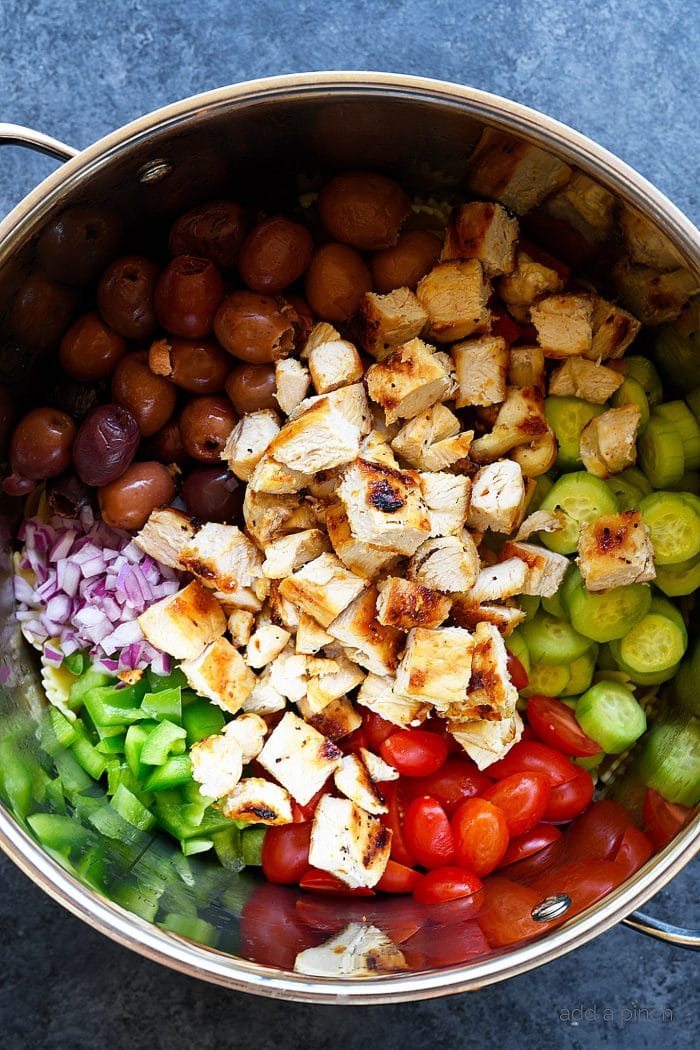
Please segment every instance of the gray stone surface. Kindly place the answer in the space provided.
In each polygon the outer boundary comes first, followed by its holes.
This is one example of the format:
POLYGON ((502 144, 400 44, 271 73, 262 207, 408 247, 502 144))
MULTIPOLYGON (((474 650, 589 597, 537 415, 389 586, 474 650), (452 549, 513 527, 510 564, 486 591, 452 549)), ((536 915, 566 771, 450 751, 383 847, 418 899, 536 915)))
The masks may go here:
MULTIPOLYGON (((697 186, 700 27, 692 5, 679 0, 516 0, 487 4, 466 0, 339 0, 161 1, 133 0, 2 0, 0 7, 0 118, 32 125, 80 147, 152 108, 206 89, 257 76, 316 69, 374 69, 417 73, 475 85, 537 107, 596 139, 642 172, 697 222, 700 216, 697 186)), ((442 1001, 347 1010, 266 1001, 216 989, 151 964, 102 938, 47 899, 5 859, 0 857, 0 1044, 5 1049, 76 1050, 102 1048, 310 1047, 419 1046, 498 1048, 633 1046, 697 1046, 698 991, 693 956, 616 928, 572 955, 508 983, 442 1001), (578 1007, 589 1012, 576 1024, 566 1018, 578 1007)), ((0 155, 0 215, 6 212, 51 169, 50 161, 7 148, 0 155)), ((653 904, 653 911, 684 925, 698 920, 693 879, 698 869, 684 871, 653 904)))

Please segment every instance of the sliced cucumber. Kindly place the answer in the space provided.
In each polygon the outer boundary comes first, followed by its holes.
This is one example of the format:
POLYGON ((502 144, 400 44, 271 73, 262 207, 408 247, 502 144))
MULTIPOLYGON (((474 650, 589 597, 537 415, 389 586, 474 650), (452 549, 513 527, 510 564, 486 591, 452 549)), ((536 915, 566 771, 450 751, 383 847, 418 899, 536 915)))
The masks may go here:
POLYGON ((618 754, 628 749, 646 730, 646 715, 629 689, 620 683, 605 681, 592 686, 581 696, 576 707, 575 716, 581 727, 606 753, 618 754))
POLYGON ((622 637, 650 611, 652 598, 650 585, 644 584, 634 584, 616 587, 604 592, 590 592, 586 588, 577 568, 565 580, 561 591, 564 604, 573 627, 581 634, 599 643, 609 642, 622 637))
POLYGON ((652 413, 645 431, 637 440, 637 459, 641 468, 655 489, 663 489, 680 481, 685 469, 685 459, 682 438, 671 422, 652 413))
POLYGON ((570 664, 586 653, 592 647, 589 639, 576 631, 569 623, 541 611, 537 616, 521 625, 520 630, 529 652, 533 665, 542 662, 555 665, 570 664))
POLYGON ((659 491, 645 497, 639 504, 639 509, 649 530, 654 551, 654 559, 657 566, 672 566, 691 561, 700 554, 700 513, 694 503, 694 498, 691 494, 663 491, 659 491))
POLYGON ((622 407, 628 404, 636 405, 640 411, 640 420, 638 433, 642 434, 646 428, 650 415, 650 406, 642 385, 633 376, 628 376, 614 394, 611 400, 612 407, 622 407))
POLYGON ((556 482, 541 502, 541 509, 564 514, 566 524, 563 529, 554 533, 539 533, 541 542, 551 550, 561 554, 570 554, 576 551, 580 526, 589 523, 605 514, 614 513, 619 509, 616 497, 605 482, 583 471, 565 474, 556 482))
POLYGON ((603 407, 575 397, 560 397, 552 396, 545 399, 545 416, 555 435, 559 448, 555 467, 562 471, 574 470, 582 466, 579 450, 580 434, 586 424, 603 412, 603 407))
POLYGON ((647 738, 638 763, 638 771, 646 784, 664 796, 668 801, 686 806, 694 806, 700 799, 700 720, 693 715, 677 716, 652 728, 647 738))
POLYGON ((685 465, 685 470, 696 470, 700 465, 700 425, 685 401, 677 400, 659 404, 655 410, 656 414, 673 424, 680 436, 683 446, 685 465))

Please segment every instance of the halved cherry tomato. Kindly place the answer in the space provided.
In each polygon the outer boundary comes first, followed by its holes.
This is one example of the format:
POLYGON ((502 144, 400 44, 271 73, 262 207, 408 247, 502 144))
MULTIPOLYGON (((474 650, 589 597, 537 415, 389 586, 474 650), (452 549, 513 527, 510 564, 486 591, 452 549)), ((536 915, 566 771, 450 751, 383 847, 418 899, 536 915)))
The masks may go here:
POLYGON ((691 810, 679 804, 669 802, 659 792, 647 787, 643 805, 643 813, 644 831, 652 842, 656 850, 662 849, 684 825, 690 816, 691 810))
POLYGON ((482 793, 482 797, 500 808, 504 813, 510 836, 523 834, 540 822, 547 808, 552 790, 546 775, 536 772, 524 772, 515 774, 498 781, 482 793))
POLYGON ((580 769, 559 752, 539 742, 521 740, 511 748, 504 757, 488 767, 489 776, 499 780, 516 773, 527 772, 541 772, 548 778, 550 785, 554 787, 573 779, 580 773, 580 769))
POLYGON ((579 757, 587 757, 600 754, 600 746, 583 732, 576 719, 573 711, 558 699, 540 695, 533 695, 527 702, 527 715, 528 723, 542 742, 568 755, 579 757))
POLYGON ((533 855, 562 837, 562 832, 553 824, 537 823, 534 827, 522 834, 512 837, 509 842, 508 847, 502 861, 502 867, 522 860, 533 855))
POLYGON ((397 732, 398 727, 393 723, 386 720, 379 715, 371 711, 367 711, 364 716, 363 724, 368 748, 373 751, 379 752, 382 743, 388 737, 397 732))
POLYGON ((404 836, 408 849, 419 864, 429 869, 440 867, 452 863, 454 859, 454 843, 449 821, 445 812, 436 800, 428 796, 422 796, 411 801, 407 807, 403 826, 404 836))
POLYGON ((583 860, 591 858, 602 859, 614 859, 625 832, 632 824, 631 818, 623 806, 612 800, 604 799, 594 803, 571 824, 566 833, 567 857, 571 860, 583 860))
POLYGON ((654 854, 654 846, 648 837, 634 825, 630 825, 624 832, 620 845, 613 860, 625 870, 627 876, 631 875, 639 869, 654 854))
POLYGON ((461 802, 468 798, 481 794, 494 783, 486 774, 481 772, 470 759, 453 757, 447 759, 439 771, 429 776, 405 781, 404 788, 409 799, 423 795, 428 795, 436 799, 450 816, 461 802))
POLYGON ((308 821, 312 820, 319 801, 322 796, 327 790, 325 784, 312 798, 307 804, 301 805, 292 799, 292 810, 295 823, 308 821))
POLYGON ((485 897, 484 904, 476 920, 492 948, 502 947, 538 936, 550 928, 551 923, 539 923, 532 919, 532 910, 542 899, 543 894, 529 887, 518 884, 505 877, 495 875, 488 878, 484 884, 485 897))
POLYGON ((322 942, 324 937, 301 922, 296 912, 296 903, 299 893, 283 886, 263 883, 256 887, 243 905, 240 924, 241 952, 243 958, 265 965, 291 970, 299 952, 322 942))
POLYGON ((269 882, 280 884, 296 884, 309 866, 309 856, 311 824, 307 822, 268 827, 264 837, 262 848, 262 870, 269 882))
POLYGON ((435 869, 420 877, 413 891, 414 899, 418 902, 424 904, 442 903, 466 897, 471 897, 483 888, 482 882, 473 872, 461 867, 453 865, 435 869))
POLYGON ((486 875, 495 869, 501 862, 508 846, 509 836, 505 814, 499 807, 488 801, 478 798, 472 798, 464 801, 455 812, 450 822, 454 843, 454 853, 457 863, 480 876, 486 875))
POLYGON ((401 774, 410 777, 424 777, 437 772, 446 760, 448 749, 444 738, 433 732, 428 732, 417 729, 399 730, 383 741, 379 749, 381 757, 401 774))
POLYGON ((367 896, 359 899, 308 893, 300 893, 296 902, 297 915, 311 929, 330 934, 338 933, 351 922, 370 923, 383 931, 394 943, 401 943, 414 935, 425 923, 424 910, 410 896, 370 900, 367 896))
POLYGON ((563 922, 602 898, 624 881, 627 875, 624 867, 613 861, 590 859, 589 860, 567 862, 545 872, 531 883, 530 888, 538 891, 540 898, 564 893, 569 896, 572 902, 570 909, 559 919, 553 922, 563 922))
POLYGON ((374 890, 368 887, 351 887, 331 873, 309 866, 299 879, 299 885, 302 889, 322 893, 337 894, 341 896, 375 896, 374 890))
POLYGON ((543 820, 556 823, 568 821, 578 816, 586 809, 593 797, 595 786, 593 779, 587 771, 579 768, 579 772, 575 778, 552 788, 547 807, 543 815, 543 820))
POLYGON ((369 748, 369 742, 367 738, 365 726, 361 726, 338 742, 344 754, 351 754, 359 752, 360 748, 369 748))
POLYGON ((477 922, 469 921, 441 927, 437 936, 435 930, 425 926, 413 937, 402 945, 402 950, 411 971, 456 965, 489 953, 489 945, 477 922))
POLYGON ((512 344, 520 339, 522 335, 522 328, 510 316, 502 307, 496 306, 493 311, 493 318, 491 328, 492 335, 499 336, 505 340, 508 344, 512 344))
POLYGON ((514 653, 508 651, 507 658, 507 669, 512 685, 519 691, 527 688, 529 682, 529 678, 524 666, 514 653))
POLYGON ((391 859, 390 858, 385 869, 375 888, 386 893, 410 894, 421 877, 420 873, 412 868, 391 859))
POLYGON ((416 859, 410 851, 404 836, 404 822, 408 801, 404 793, 403 784, 398 781, 389 781, 382 784, 382 790, 387 808, 387 813, 382 816, 383 824, 392 832, 391 847, 391 858, 399 863, 411 868, 416 865, 416 859))

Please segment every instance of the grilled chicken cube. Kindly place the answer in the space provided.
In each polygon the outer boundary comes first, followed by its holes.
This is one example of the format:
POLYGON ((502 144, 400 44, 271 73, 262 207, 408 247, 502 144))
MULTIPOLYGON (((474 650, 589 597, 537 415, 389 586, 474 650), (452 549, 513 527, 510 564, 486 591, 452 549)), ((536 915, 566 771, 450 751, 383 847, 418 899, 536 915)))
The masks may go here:
POLYGON ((474 259, 466 261, 441 262, 419 281, 416 293, 419 301, 428 314, 427 338, 438 343, 451 343, 471 335, 488 332, 491 324, 491 314, 488 308, 491 289, 480 262, 474 259))
POLYGON ((313 713, 321 713, 333 701, 340 699, 363 682, 365 677, 365 672, 347 657, 339 653, 333 659, 323 661, 316 658, 309 658, 309 676, 307 682, 306 702, 313 713), (321 669, 317 666, 322 663, 329 665, 329 671, 313 676, 311 671, 321 669))
POLYGON ((447 472, 422 472, 419 476, 423 501, 427 509, 431 527, 431 537, 445 536, 460 533, 467 519, 470 499, 471 483, 468 477, 447 472))
POLYGON ((222 593, 234 593, 242 587, 251 587, 262 574, 262 557, 254 545, 237 526, 208 522, 200 528, 187 546, 182 549, 180 557, 182 567, 188 570, 206 585, 222 593))
POLYGON ((408 698, 432 704, 439 711, 446 711, 449 705, 463 702, 470 679, 474 639, 470 632, 458 627, 447 627, 436 629, 415 628, 408 633, 405 653, 397 670, 395 691, 408 698))
POLYGON ((515 537, 516 541, 526 540, 535 533, 540 531, 550 533, 561 531, 565 525, 565 518, 561 513, 538 510, 526 517, 517 532, 515 537))
POLYGON ((350 659, 364 668, 378 675, 393 673, 397 668, 404 641, 402 634, 393 627, 380 623, 377 617, 377 601, 378 593, 376 587, 371 586, 364 589, 328 627, 328 633, 341 643, 350 659))
POLYGON ((326 629, 335 617, 365 588, 365 581, 348 570, 334 554, 325 553, 301 567, 297 572, 281 581, 279 591, 282 596, 296 606, 301 612, 305 612, 312 616, 326 629))
POLYGON ((384 359, 395 349, 420 335, 428 319, 427 313, 411 290, 404 287, 393 290, 389 294, 367 293, 360 306, 358 324, 360 334, 359 340, 364 350, 380 361, 384 359))
POLYGON ((288 711, 273 730, 258 757, 259 764, 276 780, 285 787, 299 805, 306 805, 341 764, 342 754, 338 747, 292 712, 288 711))
POLYGON ((232 643, 235 647, 239 648, 248 644, 253 630, 255 619, 254 614, 249 611, 241 609, 235 609, 228 615, 227 622, 227 629, 232 643))
POLYGON ((307 396, 311 383, 311 376, 307 367, 300 361, 294 358, 288 358, 275 362, 275 368, 276 388, 275 397, 281 409, 288 417, 307 396))
POLYGON ((519 607, 486 603, 476 604, 470 602, 465 596, 458 596, 453 602, 450 612, 450 620, 453 625, 474 631, 479 623, 483 622, 491 624, 499 630, 504 637, 509 636, 525 618, 525 614, 519 607))
POLYGON ((517 711, 510 717, 499 721, 485 720, 450 724, 450 731, 455 740, 461 745, 481 771, 505 756, 514 744, 520 740, 524 726, 517 711))
POLYGON ((358 382, 341 387, 326 394, 307 398, 297 406, 290 415, 290 419, 294 420, 298 418, 311 408, 317 405, 323 400, 327 401, 331 407, 343 415, 348 422, 359 429, 361 437, 367 435, 372 428, 373 423, 372 414, 364 383, 358 382))
POLYGON ((556 396, 572 396, 600 405, 609 400, 624 380, 623 376, 612 369, 587 359, 578 357, 568 359, 552 373, 549 383, 549 394, 556 396))
POLYGON ((379 464, 357 459, 346 470, 337 493, 345 508, 352 534, 356 539, 376 547, 401 555, 411 555, 430 533, 430 520, 422 499, 419 479, 415 473, 407 471, 397 471, 379 464))
POLYGON ((297 705, 300 713, 307 722, 320 733, 331 741, 337 741, 350 734, 362 725, 362 719, 349 699, 342 697, 329 702, 320 712, 313 711, 307 698, 303 698, 297 705))
POLYGON ((390 424, 401 418, 412 418, 442 399, 451 388, 451 380, 449 372, 430 347, 420 339, 415 338, 392 352, 386 359, 370 366, 364 376, 369 397, 384 408, 387 423, 390 424))
POLYGON ((451 349, 459 387, 455 401, 456 408, 462 408, 468 406, 487 406, 503 402, 506 397, 509 354, 505 340, 498 336, 483 336, 479 338, 455 344, 451 349))
POLYGON ((306 694, 308 681, 307 674, 307 657, 303 654, 296 653, 293 645, 289 644, 268 667, 269 675, 269 684, 281 695, 294 702, 299 702, 306 694))
POLYGON ((595 361, 620 358, 625 352, 636 337, 641 328, 641 322, 626 310, 602 298, 598 298, 592 317, 593 333, 591 349, 585 356, 595 361))
POLYGON ((341 338, 340 333, 330 325, 323 323, 315 326, 310 335, 305 348, 305 353, 314 387, 318 394, 324 394, 343 386, 358 382, 362 378, 364 369, 359 355, 354 345, 350 342, 341 338))
POLYGON ((300 654, 315 655, 325 646, 333 642, 332 638, 318 623, 314 618, 302 612, 296 634, 295 642, 296 652, 300 654))
POLYGON ((245 661, 249 667, 256 669, 262 668, 272 661, 283 651, 291 637, 290 632, 273 624, 264 624, 256 629, 252 635, 247 647, 245 661))
POLYGON ((265 560, 262 565, 262 571, 265 576, 272 579, 281 579, 288 576, 312 559, 329 550, 328 538, 318 529, 309 529, 276 539, 265 548, 265 560))
POLYGON ((305 949, 297 954, 294 964, 294 971, 302 974, 329 978, 356 977, 373 977, 379 974, 394 973, 408 969, 405 954, 377 927, 366 923, 352 922, 338 933, 318 946, 305 949))
POLYGON ((510 349, 509 359, 508 382, 512 387, 534 387, 543 392, 545 388, 545 364, 544 353, 540 347, 530 346, 517 346, 510 349))
POLYGON ((641 418, 641 411, 638 405, 629 404, 616 408, 611 408, 589 421, 582 430, 579 439, 579 450, 582 462, 588 472, 604 479, 633 465, 636 460, 636 440, 641 418))
POLYGON ((677 318, 686 302, 700 291, 700 281, 684 266, 665 273, 651 267, 633 264, 630 260, 623 258, 614 267, 612 276, 620 298, 636 318, 644 324, 656 325, 677 318))
POLYGON ((498 410, 497 418, 492 431, 473 441, 470 451, 470 456, 475 463, 490 463, 520 446, 531 445, 538 438, 551 433, 544 414, 544 390, 539 387, 529 387, 517 388, 509 387, 505 400, 498 410))
POLYGON ((634 583, 644 583, 655 579, 654 554, 649 531, 639 511, 632 510, 602 516, 592 523, 583 525, 580 530, 578 544, 578 563, 586 588, 590 591, 597 592, 634 583))
POLYGON ((338 503, 327 509, 326 525, 331 543, 337 556, 349 570, 366 580, 370 580, 389 570, 396 564, 398 557, 394 552, 377 548, 354 536, 351 530, 349 518, 342 503, 338 503))
POLYGON ((527 574, 522 593, 534 596, 553 597, 561 585, 570 564, 568 558, 540 546, 516 541, 507 541, 502 550, 502 556, 507 559, 514 557, 522 560, 527 568, 527 574))
POLYGON ((504 600, 515 595, 524 593, 528 570, 526 565, 520 558, 510 558, 506 560, 484 568, 480 571, 472 588, 467 593, 465 598, 472 603, 486 603, 504 600))
POLYGON ((452 466, 467 458, 470 451, 474 432, 470 430, 462 433, 452 438, 445 439, 430 446, 426 451, 421 462, 421 466, 424 470, 437 472, 452 466))
POLYGON ((213 641, 196 658, 181 660, 180 667, 191 688, 224 710, 233 713, 237 712, 243 705, 256 683, 256 677, 246 664, 242 656, 227 639, 221 637, 213 641))
POLYGON ((467 521, 470 527, 483 532, 490 530, 496 533, 511 534, 521 522, 524 514, 526 497, 522 471, 519 465, 511 460, 498 460, 479 469, 472 480, 471 502, 467 521))
POLYGON ((483 622, 478 624, 473 636, 474 644, 471 659, 471 674, 466 696, 461 702, 451 707, 447 717, 456 721, 486 718, 495 720, 508 719, 515 713, 518 691, 512 683, 508 671, 508 653, 502 636, 496 626, 483 622))
POLYGON ((271 681, 271 668, 266 668, 261 675, 257 676, 253 689, 243 704, 243 711, 257 714, 261 716, 272 714, 285 709, 287 705, 287 699, 273 685, 271 681))
POLYGON ((530 319, 530 308, 545 296, 560 292, 563 287, 563 282, 559 274, 553 269, 540 262, 534 261, 526 252, 522 251, 517 254, 516 266, 510 274, 498 281, 497 287, 499 295, 516 321, 527 325, 530 319))
POLYGON ((368 813, 379 814, 388 812, 383 796, 377 787, 362 759, 354 753, 344 756, 339 767, 334 774, 334 782, 339 791, 349 799, 368 813))
POLYGON ((226 618, 220 604, 212 594, 195 580, 174 594, 167 596, 150 606, 137 620, 145 639, 177 660, 192 659, 200 655, 206 646, 224 633, 226 629, 226 618))
POLYGON ((587 293, 563 293, 546 296, 533 305, 530 310, 530 318, 537 331, 538 341, 546 357, 558 359, 587 354, 591 351, 593 336, 593 312, 596 301, 595 296, 587 293))
POLYGON ((378 430, 373 430, 361 441, 360 450, 360 458, 399 470, 400 466, 389 443, 385 434, 381 434, 378 430))
POLYGON ((181 551, 193 538, 197 529, 189 516, 181 511, 169 508, 152 511, 144 526, 134 538, 136 545, 148 555, 160 563, 171 568, 182 569, 180 558, 181 551))
POLYGON ((300 611, 296 605, 288 600, 280 591, 280 585, 281 581, 269 580, 270 591, 268 599, 268 608, 271 621, 294 634, 298 628, 300 617, 300 611))
POLYGON ((596 181, 580 172, 574 172, 568 184, 544 203, 543 208, 548 215, 574 229, 587 244, 593 246, 607 239, 612 231, 615 200, 612 194, 596 181))
POLYGON ((482 201, 474 201, 457 207, 450 218, 440 261, 478 259, 481 263, 485 274, 490 277, 511 273, 515 266, 516 244, 519 232, 518 223, 501 205, 482 201))
POLYGON ((475 584, 479 571, 479 556, 475 545, 468 533, 464 532, 460 537, 454 536, 442 537, 426 540, 418 549, 409 562, 407 573, 408 578, 434 590, 451 593, 469 590, 475 584))
POLYGON ((329 469, 349 462, 357 456, 359 449, 360 429, 332 404, 327 396, 323 396, 300 415, 286 423, 268 447, 267 451, 275 460, 292 469, 311 474, 317 471, 329 469))
POLYGON ((232 791, 240 779, 243 766, 257 756, 262 748, 267 729, 266 723, 257 714, 241 715, 225 726, 220 733, 208 737, 194 744, 190 752, 193 770, 193 779, 200 784, 200 794, 216 800, 232 791))
POLYGON ((660 231, 653 223, 634 208, 626 205, 620 209, 619 221, 622 229, 628 256, 634 263, 654 268, 660 271, 674 271, 683 265, 683 258, 667 236, 660 231))
POLYGON ((253 491, 274 494, 291 494, 299 492, 310 484, 314 475, 285 466, 281 464, 265 453, 255 467, 248 481, 248 485, 253 491))
POLYGON ((395 454, 411 467, 424 470, 439 470, 468 455, 473 437, 473 431, 460 432, 460 424, 458 418, 445 405, 437 403, 405 423, 390 443, 395 454))
POLYGON ((395 677, 368 674, 358 691, 357 702, 393 724, 403 728, 420 725, 428 715, 431 707, 430 703, 420 699, 412 699, 397 692, 395 677))
POLYGON ((292 823, 294 819, 290 794, 280 785, 259 777, 248 777, 241 780, 222 802, 222 812, 225 817, 234 820, 270 826, 278 826, 292 823))
POLYGON ((228 437, 221 456, 232 472, 239 478, 246 481, 250 479, 257 465, 273 439, 280 432, 280 423, 277 414, 268 408, 243 415, 228 437))
POLYGON ((572 174, 572 169, 557 157, 541 148, 523 141, 515 141, 510 133, 502 132, 492 128, 485 128, 470 160, 471 169, 468 180, 468 188, 474 196, 492 198, 499 201, 509 209, 519 215, 525 214, 554 192, 567 184, 572 174))
POLYGON ((379 784, 398 779, 400 775, 396 769, 387 763, 377 755, 363 747, 359 747, 359 754, 370 776, 375 783, 379 784))
POLYGON ((391 844, 391 831, 385 828, 379 817, 367 812, 348 799, 335 798, 329 795, 322 795, 313 818, 309 856, 309 865, 334 875, 352 888, 374 886, 380 879, 388 863, 391 844))
POLYGON ((451 599, 446 596, 415 581, 390 576, 380 583, 376 604, 376 615, 379 623, 406 633, 415 627, 437 628, 450 615, 451 599))
POLYGON ((243 514, 246 530, 259 548, 264 549, 274 540, 284 535, 298 531, 316 527, 316 521, 308 503, 300 495, 273 495, 265 493, 256 493, 247 486, 243 504, 243 514))

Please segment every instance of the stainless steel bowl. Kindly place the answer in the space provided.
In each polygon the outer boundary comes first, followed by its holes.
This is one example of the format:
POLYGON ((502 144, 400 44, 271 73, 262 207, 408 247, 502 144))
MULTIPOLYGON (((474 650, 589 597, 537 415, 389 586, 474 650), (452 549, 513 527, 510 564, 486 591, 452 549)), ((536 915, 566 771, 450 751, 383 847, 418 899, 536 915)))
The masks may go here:
MULTIPOLYGON (((7 325, 8 306, 19 283, 32 268, 38 235, 51 218, 72 204, 106 202, 118 208, 134 231, 180 212, 198 201, 222 194, 271 193, 284 196, 320 173, 346 168, 377 168, 396 175, 417 193, 440 196, 461 190, 469 173, 471 156, 485 129, 496 129, 513 145, 530 142, 588 177, 610 195, 611 214, 635 208, 700 284, 700 233, 661 193, 616 157, 569 128, 523 106, 471 88, 401 75, 349 72, 284 76, 226 87, 165 107, 120 129, 80 153, 29 130, 0 124, 0 141, 23 142, 67 162, 24 199, 0 225, 0 333, 7 325)), ((69 910, 114 939, 144 955, 179 970, 231 988, 303 1001, 361 1003, 410 1000, 474 989, 513 976, 564 954, 618 923, 662 888, 700 849, 700 817, 696 817, 631 879, 586 911, 535 940, 459 965, 437 970, 339 978, 313 978, 246 960, 236 947, 237 911, 250 886, 243 877, 232 875, 228 894, 211 906, 207 917, 219 936, 218 948, 197 944, 139 917, 94 889, 88 872, 68 871, 33 839, 22 819, 0 806, 0 845, 28 876, 69 910)), ((12 727, 30 764, 39 744, 31 731, 42 705, 37 673, 22 645, 14 616, 6 546, 0 590, 0 650, 5 661, 0 690, 0 733, 12 727)), ((180 895, 199 903, 196 886, 182 880, 163 843, 157 845, 154 863, 159 878, 169 870, 180 895)), ((686 945, 698 944, 695 934, 636 916, 629 924, 686 945)), ((3 542, 9 542, 10 525, 2 520, 3 542)), ((276 917, 269 916, 273 935, 276 917)))

